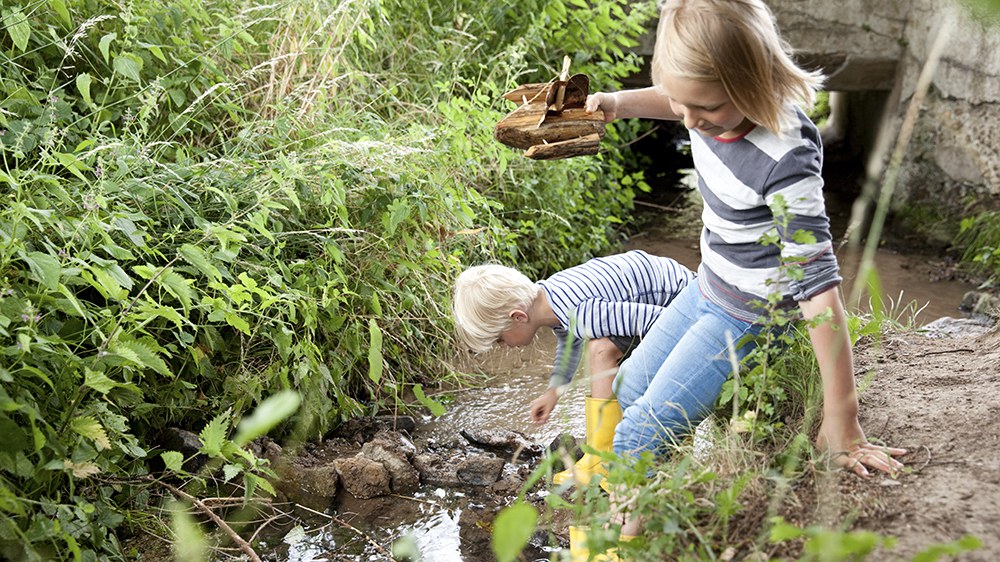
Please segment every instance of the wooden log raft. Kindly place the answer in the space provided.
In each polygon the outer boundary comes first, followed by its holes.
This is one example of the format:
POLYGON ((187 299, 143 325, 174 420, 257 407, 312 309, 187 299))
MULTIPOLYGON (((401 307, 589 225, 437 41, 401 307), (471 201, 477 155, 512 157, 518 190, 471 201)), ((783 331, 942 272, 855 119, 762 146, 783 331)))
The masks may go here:
POLYGON ((504 98, 521 104, 497 124, 494 133, 497 140, 505 145, 526 150, 525 157, 542 160, 597 154, 600 141, 606 132, 603 112, 599 110, 589 115, 584 109, 589 81, 585 75, 575 75, 567 81, 556 81, 539 84, 525 84, 505 94, 504 98), (552 110, 559 83, 565 84, 561 110, 552 110))

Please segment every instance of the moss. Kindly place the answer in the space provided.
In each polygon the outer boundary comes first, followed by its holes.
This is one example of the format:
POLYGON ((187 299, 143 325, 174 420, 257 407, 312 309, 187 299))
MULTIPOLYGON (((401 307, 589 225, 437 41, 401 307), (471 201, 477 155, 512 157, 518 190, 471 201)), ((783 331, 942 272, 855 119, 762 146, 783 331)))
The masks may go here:
POLYGON ((926 244, 929 249, 937 249, 942 250, 951 246, 958 233, 958 223, 954 217, 948 216, 940 206, 924 202, 912 202, 894 212, 891 228, 889 234, 900 241, 913 242, 918 241, 922 244, 926 244))

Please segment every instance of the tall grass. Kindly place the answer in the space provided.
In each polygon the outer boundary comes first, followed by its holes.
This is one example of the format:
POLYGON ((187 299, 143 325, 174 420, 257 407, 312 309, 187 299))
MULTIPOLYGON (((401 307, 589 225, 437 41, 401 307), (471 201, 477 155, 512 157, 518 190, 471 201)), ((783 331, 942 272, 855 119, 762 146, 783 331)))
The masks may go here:
POLYGON ((315 439, 346 418, 410 405, 408 397, 457 374, 451 371, 452 338, 447 305, 452 277, 468 263, 500 258, 536 274, 582 261, 612 245, 638 180, 601 158, 537 165, 492 140, 492 127, 508 109, 498 95, 522 80, 548 79, 550 61, 574 55, 575 67, 607 86, 636 67, 636 58, 621 51, 634 42, 650 9, 609 0, 578 8, 561 1, 488 4, 457 1, 289 0, 267 3, 191 0, 107 3, 96 0, 36 0, 2 8, 0 104, 0 322, 4 358, 0 368, 0 554, 13 559, 120 558, 120 533, 125 522, 140 523, 169 487, 161 475, 195 484, 209 474, 188 474, 179 452, 162 449, 157 433, 171 426, 198 432, 202 451, 252 498, 269 490, 270 467, 246 448, 249 437, 276 428, 275 436, 315 439))

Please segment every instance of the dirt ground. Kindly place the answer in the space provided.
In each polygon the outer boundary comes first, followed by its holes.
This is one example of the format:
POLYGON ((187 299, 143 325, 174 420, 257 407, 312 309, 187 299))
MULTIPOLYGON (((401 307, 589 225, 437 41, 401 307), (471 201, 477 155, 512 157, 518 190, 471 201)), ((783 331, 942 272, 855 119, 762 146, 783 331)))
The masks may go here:
POLYGON ((862 424, 870 438, 910 450, 902 459, 908 468, 895 479, 877 476, 855 486, 870 495, 878 508, 860 516, 855 527, 899 538, 890 558, 907 560, 931 544, 953 541, 969 533, 983 541, 982 549, 960 555, 957 560, 983 562, 1000 560, 1000 331, 995 329, 979 337, 933 338, 918 333, 888 336, 878 345, 857 346, 855 367, 860 381, 868 373, 874 373, 870 383, 860 394, 862 424))

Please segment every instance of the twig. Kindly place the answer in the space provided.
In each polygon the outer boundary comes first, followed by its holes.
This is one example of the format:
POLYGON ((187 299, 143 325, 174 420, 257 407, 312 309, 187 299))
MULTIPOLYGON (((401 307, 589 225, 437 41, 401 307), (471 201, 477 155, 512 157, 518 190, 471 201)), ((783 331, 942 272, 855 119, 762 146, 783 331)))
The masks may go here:
POLYGON ((398 498, 431 505, 436 507, 439 505, 437 502, 409 496, 397 494, 392 494, 392 496, 398 498))
POLYGON ((250 544, 241 537, 220 517, 210 508, 193 495, 189 494, 170 484, 161 481, 157 483, 170 490, 174 494, 189 501, 208 517, 239 546, 240 550, 253 562, 262 562, 261 558, 259 557, 250 544))
POLYGON ((931 351, 918 354, 912 357, 924 357, 934 355, 954 353, 972 353, 976 351, 974 349, 966 348, 958 348, 960 349, 949 350, 945 350, 931 351))
POLYGON ((914 472, 919 472, 928 466, 931 462, 931 452, 929 448, 925 446, 921 446, 927 453, 927 458, 923 465, 918 468, 914 468, 914 472))
POLYGON ((257 528, 253 534, 250 538, 249 542, 252 543, 254 542, 261 531, 271 523, 280 518, 288 515, 275 509, 279 513, 270 517, 262 522, 257 528))
POLYGON ((342 527, 350 530, 367 541, 371 545, 381 554, 385 555, 390 560, 395 562, 390 553, 370 536, 336 516, 317 511, 306 506, 296 503, 295 506, 309 512, 326 518, 336 523, 342 527))
POLYGON ((667 206, 660 205, 644 201, 638 200, 633 200, 634 204, 640 205, 674 213, 681 213, 682 210, 667 206))

